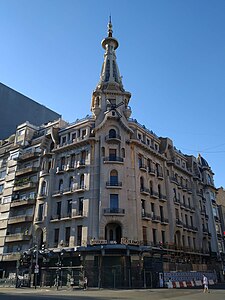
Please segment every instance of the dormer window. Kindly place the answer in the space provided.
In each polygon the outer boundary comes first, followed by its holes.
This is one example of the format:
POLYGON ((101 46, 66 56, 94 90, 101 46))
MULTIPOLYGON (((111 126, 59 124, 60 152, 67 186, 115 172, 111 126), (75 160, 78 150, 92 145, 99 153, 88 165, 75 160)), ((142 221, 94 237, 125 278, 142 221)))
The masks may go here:
POLYGON ((116 130, 114 129, 110 129, 109 132, 109 138, 116 138, 116 130))

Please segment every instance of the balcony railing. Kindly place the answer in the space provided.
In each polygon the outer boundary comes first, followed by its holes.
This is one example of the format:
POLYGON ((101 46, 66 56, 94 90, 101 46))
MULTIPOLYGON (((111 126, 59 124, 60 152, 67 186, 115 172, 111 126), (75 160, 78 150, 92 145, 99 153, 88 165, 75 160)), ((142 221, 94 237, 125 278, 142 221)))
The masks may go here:
POLYGON ((121 141, 121 136, 117 134, 113 135, 108 135, 105 137, 105 141, 109 142, 112 141, 119 141, 117 142, 121 141))
POLYGON ((125 209, 121 208, 108 208, 104 209, 104 214, 125 214, 125 209))
POLYGON ((24 239, 24 241, 29 240, 31 236, 30 234, 18 233, 11 233, 10 235, 10 233, 6 235, 5 242, 23 241, 24 239))
POLYGON ((167 196, 162 194, 158 194, 160 195, 158 197, 160 201, 166 201, 167 200, 167 196))
POLYGON ((148 169, 148 173, 154 175, 155 175, 156 171, 155 170, 152 166, 149 166, 148 169))
POLYGON ((32 222, 33 220, 33 216, 25 215, 19 215, 15 216, 10 216, 8 222, 8 224, 12 224, 26 222, 32 222))
POLYGON ((181 226, 183 226, 183 222, 181 220, 177 218, 176 221, 176 225, 180 227, 181 226))
POLYGON ((149 190, 149 189, 145 187, 141 187, 140 190, 141 193, 147 195, 148 195, 150 191, 149 190))
POLYGON ((163 179, 163 173, 161 171, 157 171, 157 176, 159 179, 163 179))
POLYGON ((33 198, 28 198, 26 199, 17 199, 12 201, 11 203, 11 207, 14 207, 24 205, 31 205, 35 203, 35 199, 33 198))
POLYGON ((81 159, 81 160, 77 162, 77 168, 84 168, 86 165, 86 163, 85 159, 81 159))
POLYGON ((159 193, 153 190, 150 190, 150 196, 153 198, 159 198, 159 193))
POLYGON ((143 164, 140 164, 139 167, 140 170, 147 172, 147 166, 143 164))
POLYGON ((109 187, 118 188, 122 187, 122 182, 114 181, 108 181, 110 182, 106 182, 106 187, 109 187))
POLYGON ((121 157, 115 156, 108 156, 110 157, 106 157, 104 158, 104 162, 110 162, 123 163, 124 161, 125 160, 121 157))
POLYGON ((17 169, 16 173, 16 177, 17 176, 30 173, 36 172, 38 171, 38 167, 27 167, 25 168, 17 169))
POLYGON ((153 214, 152 213, 148 213, 144 211, 142 211, 142 219, 146 219, 150 220, 151 219, 153 214))

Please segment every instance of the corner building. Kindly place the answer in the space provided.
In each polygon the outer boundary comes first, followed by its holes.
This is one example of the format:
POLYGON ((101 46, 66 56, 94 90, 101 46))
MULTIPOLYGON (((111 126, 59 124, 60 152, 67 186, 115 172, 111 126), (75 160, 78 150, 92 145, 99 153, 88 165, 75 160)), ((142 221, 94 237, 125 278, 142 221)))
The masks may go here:
MULTIPOLYGON (((10 189, 3 183, 1 212, 8 212, 8 220, 4 221, 4 230, 2 230, 2 268, 14 268, 18 255, 37 244, 39 248, 46 246, 37 260, 40 267, 39 280, 48 286, 60 270, 62 283, 67 284, 67 279, 73 276, 77 282, 81 273, 88 277, 88 286, 109 287, 159 287, 159 275, 171 271, 220 271, 221 265, 220 254, 224 251, 222 242, 215 228, 220 226, 217 204, 215 200, 216 190, 213 181, 213 173, 204 158, 185 155, 175 148, 170 138, 161 138, 131 117, 129 102, 132 95, 124 89, 116 59, 116 50, 119 44, 112 34, 112 23, 108 23, 108 36, 101 42, 105 52, 100 81, 92 95, 91 107, 92 115, 70 124, 61 121, 34 128, 26 123, 22 136, 17 133, 8 150, 9 155, 5 161, 5 171, 13 166, 10 189), (20 214, 24 216, 16 230, 13 226, 13 222, 18 222, 20 214), (28 191, 31 187, 33 192, 31 200, 28 191), (32 187, 27 185, 33 175, 32 187), (20 234, 20 239, 15 239, 16 235, 20 234)), ((33 272, 32 262, 29 274, 33 272)))

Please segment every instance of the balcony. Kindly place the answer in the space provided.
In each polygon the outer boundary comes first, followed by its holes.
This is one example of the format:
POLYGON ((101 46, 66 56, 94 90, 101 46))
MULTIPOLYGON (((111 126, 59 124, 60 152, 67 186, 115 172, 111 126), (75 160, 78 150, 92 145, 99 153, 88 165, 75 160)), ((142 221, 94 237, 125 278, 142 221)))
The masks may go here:
POLYGON ((124 215, 125 213, 125 209, 119 208, 107 208, 103 210, 105 216, 106 215, 124 215))
POLYGON ((150 190, 150 197, 153 198, 158 199, 159 197, 159 193, 153 190, 150 190))
POLYGON ((149 195, 149 189, 143 186, 143 187, 140 188, 140 193, 144 195, 149 195))
POLYGON ((82 218, 87 217, 87 211, 81 210, 75 210, 74 212, 73 210, 71 217, 74 219, 78 219, 82 218))
POLYGON ((180 198, 179 200, 177 197, 176 197, 173 198, 175 204, 181 204, 180 198))
POLYGON ((41 193, 37 195, 37 199, 40 200, 45 199, 47 196, 46 192, 41 192, 41 193))
POLYGON ((11 203, 11 207, 15 207, 25 205, 31 205, 35 204, 35 199, 33 198, 28 198, 26 199, 21 199, 13 200, 11 203))
POLYGON ((17 181, 15 182, 14 191, 17 191, 27 189, 35 188, 37 183, 35 182, 25 180, 23 181, 17 181))
POLYGON ((19 155, 18 160, 18 161, 22 161, 29 160, 33 159, 39 156, 40 154, 40 152, 28 152, 30 153, 26 153, 19 155))
POLYGON ((17 170, 16 172, 16 176, 24 175, 25 174, 29 174, 33 173, 38 172, 38 167, 25 167, 27 168, 22 168, 17 170))
POLYGON ((39 176, 41 177, 45 176, 49 176, 50 175, 49 170, 41 170, 39 176))
POLYGON ((183 222, 181 220, 177 218, 176 221, 176 226, 181 227, 183 227, 183 222))
POLYGON ((108 181, 110 182, 106 182, 106 188, 118 188, 116 189, 120 188, 118 189, 122 188, 122 182, 114 181, 108 181))
POLYGON ((81 136, 76 138, 72 140, 69 140, 63 143, 57 145, 57 147, 53 149, 53 152, 61 152, 67 150, 73 149, 75 145, 77 147, 79 146, 88 144, 90 137, 87 135, 83 136, 81 136))
POLYGON ((105 141, 109 143, 119 143, 121 140, 121 136, 117 134, 113 134, 115 135, 108 135, 105 137, 105 141))
POLYGON ((146 172, 147 172, 147 166, 143 164, 140 164, 139 167, 140 170, 146 172))
POLYGON ((56 169, 56 174, 63 174, 66 168, 64 165, 60 165, 62 166, 57 166, 56 169))
POLYGON ((33 216, 21 215, 17 215, 19 216, 13 216, 9 217, 8 224, 13 224, 25 222, 32 222, 33 220, 33 216))
POLYGON ((80 168, 85 168, 86 165, 85 160, 86 159, 81 159, 81 160, 77 162, 77 166, 78 170, 80 168))
POLYGON ((110 156, 108 157, 104 157, 103 159, 104 163, 116 163, 121 164, 125 161, 124 160, 122 157, 114 156, 110 156))
POLYGON ((182 189, 183 191, 187 191, 188 187, 187 189, 187 185, 185 185, 181 184, 182 189))
POLYGON ((155 170, 152 166, 149 166, 148 169, 148 173, 151 175, 155 175, 156 171, 155 170))
POLYGON ((161 223, 165 225, 165 224, 169 224, 169 219, 164 217, 160 217, 160 219, 161 223))
POLYGON ((158 198, 160 199, 158 200, 164 202, 167 201, 167 196, 162 194, 159 194, 158 198))
POLYGON ((80 193, 81 192, 85 192, 86 190, 86 189, 85 185, 82 184, 78 186, 74 189, 74 192, 80 193))
POLYGON ((7 234, 5 238, 5 242, 13 242, 22 241, 26 241, 30 240, 31 236, 31 235, 26 234, 22 233, 15 233, 11 234, 7 234))
POLYGON ((157 171, 157 175, 158 179, 163 179, 164 177, 163 178, 163 173, 161 171, 157 171))
POLYGON ((63 190, 55 190, 52 195, 52 197, 61 197, 63 194, 63 190))
POLYGON ((159 223, 161 222, 161 217, 157 215, 156 216, 153 212, 152 217, 152 222, 159 223))
POLYGON ((142 213, 142 219, 145 220, 151 220, 152 218, 153 213, 152 215, 152 213, 148 213, 143 210, 142 213))
POLYGON ((173 183, 178 184, 178 179, 175 177, 171 176, 170 179, 171 182, 173 183))
POLYGON ((75 169, 75 164, 73 163, 69 163, 71 164, 67 164, 65 170, 66 171, 68 172, 76 170, 75 169))
POLYGON ((11 253, 3 253, 2 260, 5 261, 18 261, 20 259, 21 255, 21 253, 19 252, 13 252, 11 253))

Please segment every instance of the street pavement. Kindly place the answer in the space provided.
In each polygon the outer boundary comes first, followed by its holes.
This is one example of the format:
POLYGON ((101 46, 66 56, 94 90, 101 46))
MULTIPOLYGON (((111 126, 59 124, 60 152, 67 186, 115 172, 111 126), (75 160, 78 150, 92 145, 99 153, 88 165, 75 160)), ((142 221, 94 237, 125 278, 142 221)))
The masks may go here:
POLYGON ((124 290, 95 289, 81 290, 76 290, 62 289, 57 291, 55 288, 36 288, 38 289, 30 288, 0 288, 0 300, 47 300, 60 299, 69 300, 73 299, 80 300, 137 300, 161 300, 165 299, 178 300, 206 300, 210 299, 215 300, 220 300, 225 299, 225 285, 221 285, 214 288, 210 289, 210 293, 203 293, 201 289, 146 289, 124 290))

